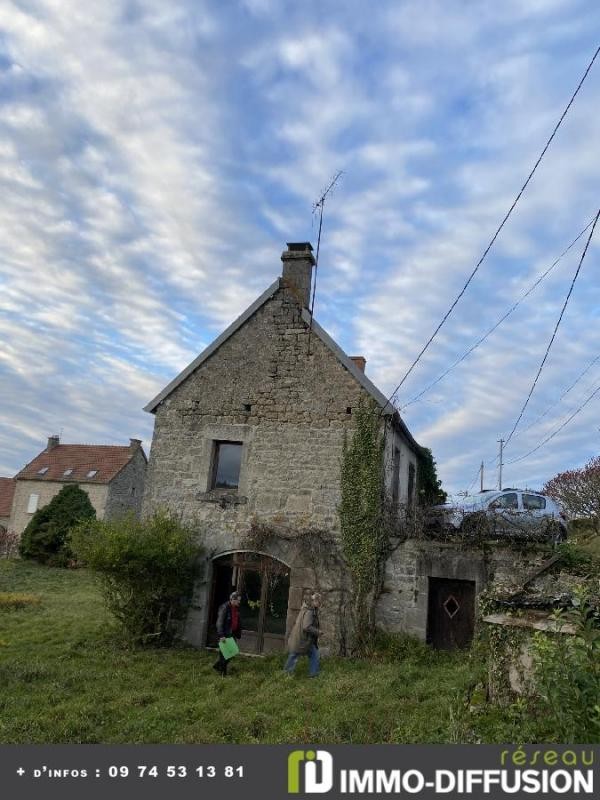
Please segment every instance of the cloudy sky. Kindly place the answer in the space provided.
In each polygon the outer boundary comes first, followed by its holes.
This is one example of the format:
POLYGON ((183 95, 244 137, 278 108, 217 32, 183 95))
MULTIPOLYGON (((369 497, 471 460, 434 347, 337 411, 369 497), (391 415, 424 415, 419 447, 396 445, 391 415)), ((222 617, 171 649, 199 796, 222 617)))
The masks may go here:
MULTIPOLYGON (((312 204, 337 169, 345 171, 326 208, 315 316, 349 354, 365 354, 368 374, 387 394, 392 392, 464 283, 528 173, 599 43, 600 6, 587 0, 357 2, 150 0, 85 3, 68 0, 0 0, 0 474, 12 475, 43 447, 47 435, 60 432, 66 442, 126 443, 129 436, 151 441, 153 418, 141 408, 277 277, 285 241, 317 240, 312 204)), ((488 463, 486 485, 494 485, 497 439, 510 433, 540 363, 585 244, 585 235, 485 342, 416 402, 410 403, 502 317, 593 218, 600 203, 600 57, 531 183, 466 294, 397 396, 405 419, 417 440, 433 449, 445 487, 454 492, 473 484, 481 459, 488 463)), ((535 394, 506 452, 506 462, 519 458, 555 431, 600 385, 599 225, 535 394)), ((504 468, 505 484, 538 486, 558 471, 581 464, 600 451, 600 391, 562 431, 535 453, 504 468)))

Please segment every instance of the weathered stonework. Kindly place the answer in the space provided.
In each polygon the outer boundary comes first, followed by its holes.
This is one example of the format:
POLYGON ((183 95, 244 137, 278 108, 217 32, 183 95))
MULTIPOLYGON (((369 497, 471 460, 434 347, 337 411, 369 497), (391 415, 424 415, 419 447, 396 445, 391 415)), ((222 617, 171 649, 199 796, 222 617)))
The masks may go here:
MULTIPOLYGON (((199 581, 185 636, 197 646, 205 645, 212 559, 224 553, 246 549, 245 541, 253 521, 300 531, 316 527, 339 537, 340 468, 344 439, 354 428, 352 410, 372 396, 356 377, 321 336, 311 329, 301 303, 307 298, 306 281, 299 292, 290 284, 290 272, 265 302, 207 358, 153 408, 156 415, 143 512, 147 516, 162 507, 177 513, 194 526, 207 553, 206 572, 199 581), (243 444, 239 485, 235 493, 210 489, 215 442, 239 442, 243 444)), ((265 553, 291 566, 288 630, 300 606, 303 592, 318 586, 327 595, 321 615, 324 630, 323 645, 336 650, 343 647, 345 623, 341 600, 349 591, 348 577, 343 570, 315 570, 302 559, 292 542, 272 543, 265 553)), ((416 468, 415 443, 382 415, 382 429, 386 429, 386 482, 392 481, 391 456, 394 442, 400 457, 398 504, 406 502, 409 462, 416 468)))
POLYGON ((147 462, 140 446, 134 454, 129 462, 112 480, 108 486, 104 515, 106 519, 113 519, 128 513, 133 513, 139 517, 141 513, 147 462))
POLYGON ((475 582, 475 595, 498 584, 503 585, 516 583, 527 578, 533 568, 547 559, 547 551, 534 545, 528 548, 525 556, 522 549, 495 542, 486 543, 484 548, 452 542, 439 542, 422 539, 408 539, 395 549, 386 565, 383 591, 378 606, 377 622, 380 627, 391 632, 402 631, 423 640, 427 638, 429 578, 441 578, 475 582))

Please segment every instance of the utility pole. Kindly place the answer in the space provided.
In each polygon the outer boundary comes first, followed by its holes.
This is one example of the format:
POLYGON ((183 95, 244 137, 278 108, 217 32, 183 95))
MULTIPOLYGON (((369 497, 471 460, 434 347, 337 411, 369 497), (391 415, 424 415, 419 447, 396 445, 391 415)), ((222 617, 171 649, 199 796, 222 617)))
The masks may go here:
POLYGON ((496 440, 500 443, 499 464, 499 489, 502 490, 502 478, 503 456, 503 446, 505 440, 501 438, 500 440, 496 440))
POLYGON ((480 491, 483 492, 484 488, 484 463, 482 460, 480 470, 480 491))

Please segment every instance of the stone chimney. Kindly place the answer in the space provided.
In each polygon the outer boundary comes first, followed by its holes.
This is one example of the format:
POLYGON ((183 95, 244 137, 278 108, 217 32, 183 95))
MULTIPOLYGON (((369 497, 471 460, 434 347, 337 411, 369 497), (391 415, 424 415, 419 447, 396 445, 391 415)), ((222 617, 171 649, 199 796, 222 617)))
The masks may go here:
POLYGON ((60 440, 58 435, 54 435, 49 437, 48 438, 48 439, 46 451, 49 452, 59 445, 60 444, 60 440))
POLYGON ((141 446, 142 445, 142 441, 138 439, 132 438, 130 438, 129 442, 129 447, 130 451, 132 454, 136 452, 141 446))
POLYGON ((282 277, 284 285, 293 290, 304 308, 309 308, 312 278, 312 269, 315 264, 315 260, 312 254, 313 249, 309 241, 299 243, 287 243, 288 249, 282 253, 281 259, 283 263, 282 277))
POLYGON ((364 374, 366 365, 366 359, 362 356, 350 356, 350 360, 354 362, 355 366, 364 374))

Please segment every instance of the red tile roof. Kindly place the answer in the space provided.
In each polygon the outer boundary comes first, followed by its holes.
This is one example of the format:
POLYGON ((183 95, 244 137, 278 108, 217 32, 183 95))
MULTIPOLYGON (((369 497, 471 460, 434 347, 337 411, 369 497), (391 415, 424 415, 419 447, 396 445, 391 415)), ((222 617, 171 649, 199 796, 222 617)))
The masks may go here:
POLYGON ((27 479, 66 482, 81 482, 101 484, 109 483, 129 461, 134 454, 129 446, 95 445, 59 444, 52 448, 50 452, 44 450, 16 475, 16 479, 27 479), (96 475, 92 477, 86 477, 91 470, 97 470, 96 475), (41 475, 39 471, 47 466, 48 470, 41 475), (69 475, 63 474, 69 469, 74 471, 69 475))
POLYGON ((11 515, 12 504, 16 483, 14 478, 0 477, 0 517, 7 517, 11 515))

